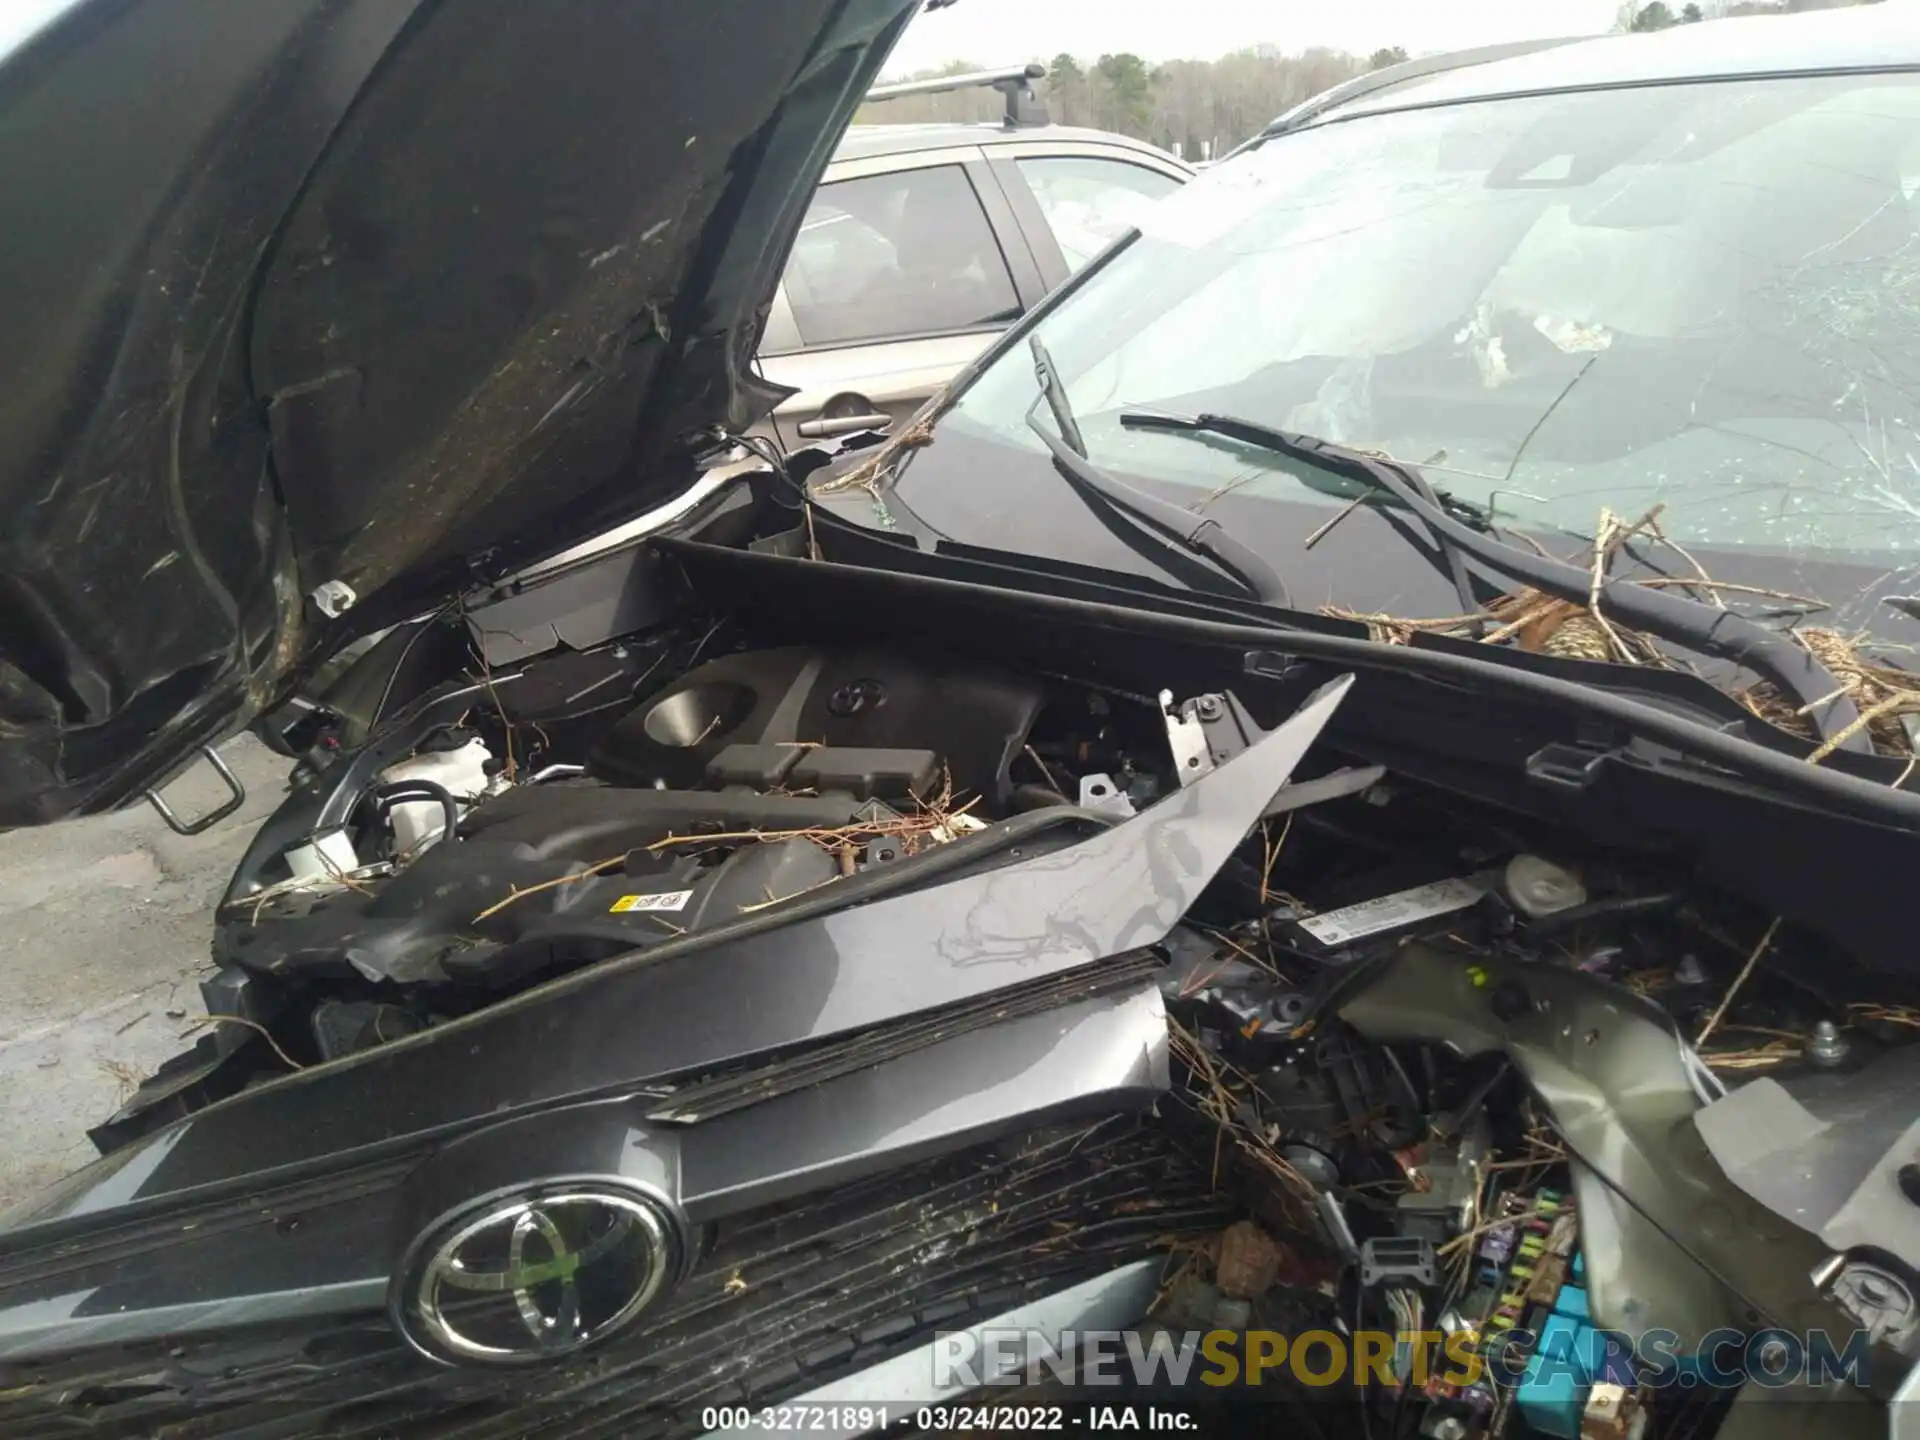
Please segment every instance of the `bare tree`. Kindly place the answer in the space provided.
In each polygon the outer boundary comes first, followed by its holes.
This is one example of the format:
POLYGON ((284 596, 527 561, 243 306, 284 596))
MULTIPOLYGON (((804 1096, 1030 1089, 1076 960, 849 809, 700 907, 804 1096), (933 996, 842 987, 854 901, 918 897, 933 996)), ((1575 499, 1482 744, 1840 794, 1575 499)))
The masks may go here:
MULTIPOLYGON (((1039 57, 1049 74, 1040 84, 1054 122, 1120 131, 1194 157, 1222 154, 1253 136, 1277 116, 1339 82, 1408 58, 1403 47, 1383 47, 1364 57, 1322 48, 1289 55, 1273 45, 1260 45, 1212 61, 1176 60, 1154 66, 1131 54, 1039 57)), ((1740 14, 1783 14, 1880 0, 1664 0, 1623 0, 1615 25, 1617 32, 1641 31, 1740 14)), ((1002 118, 1004 103, 999 95, 986 89, 908 98, 862 107, 858 120, 871 123, 992 122, 1002 118)), ((907 77, 916 79, 990 68, 969 60, 907 77)))
MULTIPOLYGON (((1212 61, 1171 61, 1156 67, 1131 54, 1106 54, 1090 58, 1062 54, 1045 61, 1049 75, 1039 84, 1054 122, 1116 130, 1195 157, 1207 153, 1220 154, 1254 135, 1277 115, 1326 88, 1367 70, 1373 60, 1324 49, 1289 55, 1272 46, 1261 46, 1212 61)), ((857 118, 864 123, 990 122, 1000 119, 1004 105, 997 93, 983 90, 897 99, 863 106, 857 118)), ((919 79, 990 68, 969 60, 903 78, 919 79)))

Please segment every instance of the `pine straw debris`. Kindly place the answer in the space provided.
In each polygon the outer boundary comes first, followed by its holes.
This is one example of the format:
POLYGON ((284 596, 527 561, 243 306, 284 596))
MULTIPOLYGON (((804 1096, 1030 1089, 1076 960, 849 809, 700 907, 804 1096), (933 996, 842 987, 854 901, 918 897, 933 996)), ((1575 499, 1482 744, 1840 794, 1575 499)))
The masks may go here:
POLYGON ((1740 1071, 1772 1068, 1777 1065, 1800 1058, 1803 1052, 1802 1047, 1785 1040, 1772 1040, 1760 1046, 1744 1049, 1704 1052, 1701 1057, 1710 1068, 1717 1071, 1740 1071))
POLYGON ((1187 1068, 1191 1096, 1200 1114, 1215 1126, 1214 1184, 1219 1186, 1223 1146, 1229 1144, 1257 1169, 1280 1181, 1282 1195, 1302 1209, 1311 1206, 1317 1194, 1312 1183, 1281 1154, 1277 1142, 1279 1136, 1251 1121, 1253 1079, 1220 1056, 1208 1050, 1197 1037, 1176 1021, 1168 1020, 1171 1048, 1187 1068))
MULTIPOLYGON (((1632 629, 1607 613, 1602 600, 1609 584, 1685 590, 1724 610, 1729 596, 1770 602, 1784 612, 1804 614, 1831 608, 1821 600, 1765 587, 1714 580, 1695 557, 1667 536, 1658 523, 1663 506, 1657 506, 1631 523, 1602 508, 1591 553, 1572 558, 1588 567, 1591 578, 1585 603, 1556 598, 1525 585, 1488 603, 1481 612, 1432 618, 1410 618, 1326 605, 1323 614, 1365 625, 1376 643, 1406 645, 1422 632, 1572 659, 1672 669, 1685 668, 1652 636, 1632 629), (1608 578, 1611 562, 1629 541, 1644 534, 1683 559, 1691 575, 1652 575, 1617 581, 1608 578)), ((1904 720, 1920 716, 1920 675, 1865 654, 1871 636, 1797 624, 1785 632, 1839 680, 1839 689, 1809 705, 1798 705, 1762 679, 1735 692, 1735 699, 1758 718, 1809 741, 1820 739, 1810 713, 1844 694, 1861 712, 1853 727, 1821 743, 1807 760, 1817 764, 1863 728, 1880 753, 1913 762, 1920 752, 1904 720)))
MULTIPOLYGON (((1751 1025, 1731 1024, 1721 1026, 1719 1034, 1744 1034, 1762 1038, 1763 1044, 1701 1052, 1703 1060, 1714 1070, 1737 1071, 1766 1069, 1803 1058, 1810 1037, 1801 1033, 1751 1025)), ((1854 1030, 1882 1043, 1903 1042, 1910 1037, 1891 1035, 1886 1032, 1920 1029, 1920 1009, 1904 1005, 1875 1002, 1855 1002, 1847 1005, 1844 1029, 1854 1030)))
MULTIPOLYGON (((1917 751, 1902 717, 1920 715, 1920 676, 1860 653, 1868 637, 1861 635, 1848 636, 1830 629, 1808 627, 1793 630, 1793 637, 1831 672, 1861 713, 1853 726, 1824 743, 1816 754, 1822 758, 1860 728, 1865 728, 1879 752, 1911 759, 1917 751)), ((1752 712, 1773 724, 1810 740, 1816 736, 1808 713, 1814 706, 1795 707, 1766 682, 1759 682, 1738 697, 1752 712)))
POLYGON ((950 810, 925 809, 913 815, 892 819, 876 818, 834 827, 811 827, 776 830, 752 830, 667 837, 644 848, 650 854, 672 849, 703 848, 719 844, 755 842, 770 843, 797 839, 811 841, 840 859, 849 848, 888 838, 899 840, 903 855, 917 854, 935 844, 947 843, 965 831, 982 827, 969 813, 977 800, 950 810))
MULTIPOLYGON (((911 856, 986 826, 971 814, 980 797, 956 803, 949 775, 936 796, 917 800, 915 812, 902 816, 877 815, 844 825, 669 835, 634 852, 626 852, 597 861, 563 877, 516 889, 475 916, 471 923, 479 924, 527 897, 607 873, 625 866, 633 853, 657 855, 671 851, 703 849, 723 845, 804 840, 815 844, 836 858, 836 880, 847 874, 852 853, 878 840, 894 840, 902 855, 911 856)), ((770 897, 766 903, 748 908, 758 910, 796 897, 770 897)))
POLYGON ((1920 1028, 1920 1011, 1904 1005, 1888 1005, 1871 1002, 1858 1002, 1848 1006, 1849 1015, 1856 1021, 1865 1023, 1920 1028))

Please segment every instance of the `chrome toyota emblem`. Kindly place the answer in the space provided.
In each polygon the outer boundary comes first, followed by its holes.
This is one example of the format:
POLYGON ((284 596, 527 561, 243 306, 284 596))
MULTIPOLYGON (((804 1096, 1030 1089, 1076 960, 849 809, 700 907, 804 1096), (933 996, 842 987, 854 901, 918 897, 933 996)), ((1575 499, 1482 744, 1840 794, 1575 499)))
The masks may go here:
POLYGON ((409 1341, 433 1357, 463 1364, 522 1364, 569 1354, 625 1328, 652 1301, 670 1277, 677 1255, 674 1233, 658 1207, 643 1195, 594 1184, 532 1191, 450 1217, 416 1244, 395 1315, 409 1341))

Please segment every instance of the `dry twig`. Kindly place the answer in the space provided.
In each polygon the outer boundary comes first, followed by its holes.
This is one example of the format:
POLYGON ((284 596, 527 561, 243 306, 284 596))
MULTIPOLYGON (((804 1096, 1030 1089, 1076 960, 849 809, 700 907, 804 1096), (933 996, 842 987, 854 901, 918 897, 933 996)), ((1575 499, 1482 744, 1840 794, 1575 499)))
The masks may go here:
POLYGON ((1263 818, 1260 823, 1263 851, 1263 860, 1260 887, 1260 903, 1264 912, 1270 902, 1272 894, 1271 883, 1272 872, 1288 839, 1295 811, 1289 811, 1286 815, 1277 838, 1272 835, 1269 821, 1263 818))
MULTIPOLYGON (((802 838, 834 854, 843 874, 853 850, 861 844, 881 838, 895 838, 904 852, 912 855, 929 844, 950 841, 965 827, 980 828, 968 813, 979 803, 978 797, 955 806, 950 777, 945 778, 940 795, 919 802, 917 813, 898 818, 864 820, 843 826, 670 835, 645 847, 647 852, 655 854, 674 849, 734 843, 774 843, 802 838)), ((511 891, 507 896, 476 915, 471 923, 478 924, 526 897, 599 875, 627 862, 627 853, 594 863, 572 874, 511 891)), ((743 907, 743 913, 781 902, 770 895, 767 903, 743 907)))
MULTIPOLYGON (((1820 599, 1762 586, 1712 579, 1697 557, 1667 534, 1659 521, 1665 505, 1657 505, 1632 523, 1603 508, 1593 540, 1583 553, 1587 580, 1584 603, 1547 594, 1526 585, 1490 602, 1481 614, 1444 617, 1403 617, 1326 605, 1321 613, 1366 625, 1370 637, 1380 643, 1407 644, 1423 632, 1580 660, 1691 669, 1647 635, 1622 625, 1601 608, 1609 586, 1631 585, 1654 589, 1678 587, 1699 592, 1724 611, 1728 594, 1771 600, 1803 612, 1831 608, 1820 599), (1693 575, 1657 575, 1611 581, 1607 575, 1612 556, 1643 531, 1683 559, 1693 575), (1473 628, 1490 620, 1495 627, 1477 636, 1473 628)), ((1910 764, 1892 786, 1902 789, 1920 763, 1920 747, 1909 733, 1910 718, 1920 716, 1920 675, 1862 653, 1871 637, 1806 626, 1787 633, 1838 679, 1836 690, 1809 706, 1789 701, 1765 679, 1735 692, 1734 698, 1754 716, 1816 744, 1808 761, 1819 764, 1854 735, 1868 733, 1877 752, 1906 758, 1910 764), (1841 696, 1850 698, 1862 713, 1842 734, 1830 738, 1819 735, 1808 716, 1841 696)), ((1583 563, 1579 554, 1567 563, 1583 563)))
POLYGON ((1026 744, 1023 748, 1023 752, 1040 771, 1047 784, 1060 794, 1065 794, 1053 773, 1031 744, 1026 744))
POLYGON ((262 1036, 278 1058, 292 1071, 299 1071, 306 1068, 287 1055, 270 1031, 260 1024, 244 1018, 230 1015, 206 1016, 189 1025, 185 1034, 208 1025, 231 1024, 252 1030, 262 1036))
POLYGON ((1303 549, 1311 550, 1328 534, 1359 507, 1369 501, 1369 496, 1364 494, 1352 500, 1331 518, 1315 529, 1303 542, 1303 549))
POLYGON ((1284 1193, 1303 1203, 1311 1203, 1316 1193, 1311 1183, 1283 1157, 1271 1139, 1239 1119, 1241 1100, 1234 1090, 1234 1084, 1251 1093, 1252 1080, 1223 1058, 1209 1051, 1179 1023, 1169 1021, 1171 1046, 1184 1062, 1196 1086, 1195 1097, 1198 1110, 1214 1124, 1216 1131, 1215 1181, 1217 1185, 1220 1147, 1228 1142, 1253 1163, 1283 1183, 1284 1193))
POLYGON ((1893 714, 1918 697, 1905 694, 1896 694, 1885 697, 1862 710, 1855 719, 1822 742, 1806 759, 1809 764, 1819 764, 1874 721, 1893 714))
POLYGON ((1639 663, 1601 610, 1600 599, 1606 578, 1607 565, 1614 551, 1627 538, 1621 523, 1611 511, 1603 508, 1594 541, 1587 610, 1592 622, 1598 626, 1619 658, 1630 664, 1639 663))
POLYGON ((1668 536, 1659 524, 1657 514, 1651 514, 1648 518, 1647 529, 1658 541, 1676 554, 1692 568, 1697 578, 1695 584, 1707 589, 1708 597, 1716 607, 1724 610, 1726 606, 1717 586, 1711 580, 1703 565, 1691 553, 1668 536))
POLYGON ((1735 1071, 1768 1068, 1799 1057, 1802 1053, 1801 1047, 1790 1045, 1782 1041, 1773 1041, 1763 1046, 1746 1050, 1713 1052, 1702 1055, 1703 1060, 1711 1069, 1735 1071))
POLYGON ((626 862, 628 855, 624 853, 598 862, 578 872, 523 888, 513 888, 508 896, 476 915, 471 923, 477 924, 502 911, 525 897, 596 876, 626 862))
MULTIPOLYGON (((484 640, 474 642, 474 649, 479 661, 481 672, 479 678, 487 693, 496 715, 500 719, 505 751, 503 773, 509 782, 517 778, 517 767, 513 745, 513 726, 499 698, 484 640)), ((465 613, 463 605, 461 613, 464 621, 465 613)))
POLYGON ((807 827, 777 830, 756 830, 668 836, 645 847, 650 852, 740 842, 770 843, 798 839, 810 841, 833 854, 849 844, 883 838, 899 838, 906 853, 917 853, 918 845, 952 838, 953 823, 965 817, 980 802, 978 798, 948 809, 937 802, 923 802, 924 809, 914 815, 892 819, 876 819, 831 827, 807 827))
POLYGON ((1897 1005, 1886 1005, 1870 1002, 1855 1002, 1847 1007, 1850 1014, 1864 1022, 1891 1024, 1920 1029, 1920 1011, 1907 1006, 1897 1005))
POLYGON ((1695 1049, 1702 1047, 1717 1027, 1731 1004, 1762 956, 1771 945, 1781 923, 1781 918, 1776 916, 1769 925, 1758 943, 1751 952, 1729 988, 1696 1037, 1695 1049))
POLYGON ((109 1059, 99 1059, 97 1063, 99 1068, 115 1081, 118 1093, 118 1102, 123 1103, 137 1091, 141 1082, 137 1070, 121 1061, 109 1059))

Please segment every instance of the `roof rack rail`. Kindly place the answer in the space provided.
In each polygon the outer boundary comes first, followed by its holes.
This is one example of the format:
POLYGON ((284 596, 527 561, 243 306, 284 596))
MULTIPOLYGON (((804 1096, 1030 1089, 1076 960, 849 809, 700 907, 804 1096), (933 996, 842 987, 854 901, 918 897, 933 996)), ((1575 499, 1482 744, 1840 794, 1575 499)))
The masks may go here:
POLYGON ((1567 36, 1504 43, 1419 57, 1359 75, 1319 93, 1286 112, 1269 124, 1256 138, 1264 140, 1301 127, 1316 120, 1329 111, 1363 97, 1410 80, 1567 46, 1587 37, 1567 36))
POLYGON ((1050 123, 1047 107, 1033 90, 1033 81, 1046 77, 1046 68, 1037 62, 1021 66, 877 86, 867 93, 867 101, 883 101, 907 96, 946 93, 978 88, 1000 89, 1006 100, 1004 123, 1009 128, 1045 126, 1050 123))

